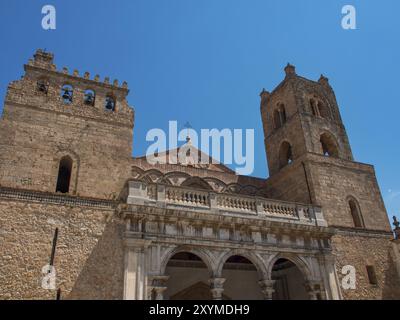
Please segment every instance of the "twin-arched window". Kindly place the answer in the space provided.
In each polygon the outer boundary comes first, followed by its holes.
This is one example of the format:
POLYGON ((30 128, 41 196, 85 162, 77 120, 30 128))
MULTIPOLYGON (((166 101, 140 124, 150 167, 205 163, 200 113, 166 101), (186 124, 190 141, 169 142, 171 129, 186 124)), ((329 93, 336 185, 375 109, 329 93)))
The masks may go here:
POLYGON ((310 98, 309 103, 311 111, 314 116, 321 117, 327 119, 331 119, 331 115, 329 109, 329 107, 322 101, 316 97, 312 97, 314 98, 310 98))

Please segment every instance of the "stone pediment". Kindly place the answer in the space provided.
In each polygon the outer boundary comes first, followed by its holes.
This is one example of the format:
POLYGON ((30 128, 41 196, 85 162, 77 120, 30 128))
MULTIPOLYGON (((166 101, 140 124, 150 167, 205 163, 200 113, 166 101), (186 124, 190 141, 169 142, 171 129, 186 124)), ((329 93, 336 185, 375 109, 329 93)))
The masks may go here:
POLYGON ((213 171, 235 174, 235 171, 231 169, 206 153, 193 146, 189 142, 178 148, 169 150, 162 152, 146 156, 139 157, 139 159, 145 159, 151 164, 163 164, 176 165, 185 167, 189 167, 208 170, 213 171))

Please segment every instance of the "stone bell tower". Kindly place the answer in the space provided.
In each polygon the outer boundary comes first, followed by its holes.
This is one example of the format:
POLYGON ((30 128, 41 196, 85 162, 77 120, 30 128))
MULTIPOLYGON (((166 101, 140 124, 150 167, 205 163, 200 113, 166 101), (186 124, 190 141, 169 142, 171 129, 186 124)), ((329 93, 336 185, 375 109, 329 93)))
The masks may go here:
POLYGON ((286 77, 271 94, 263 89, 261 96, 261 110, 269 170, 271 175, 275 174, 289 162, 307 153, 324 154, 347 160, 353 160, 352 153, 333 90, 329 84, 328 79, 323 76, 317 82, 311 81, 297 75, 294 66, 288 64, 285 68, 286 77))
POLYGON ((53 54, 38 49, 33 58, 24 66, 25 72, 21 80, 11 82, 8 88, 2 117, 0 124, 1 141, 0 148, 0 185, 4 187, 17 188, 109 199, 115 198, 121 190, 132 150, 132 136, 134 117, 133 110, 129 107, 126 98, 129 91, 125 82, 119 87, 117 79, 111 84, 107 76, 102 82, 97 74, 92 80, 86 71, 82 77, 76 69, 71 75, 66 67, 58 72, 53 62, 53 54))
POLYGON ((321 75, 320 79, 316 82, 297 75, 294 66, 288 64, 285 68, 286 77, 271 93, 263 90, 261 94, 261 112, 265 137, 265 144, 270 175, 267 183, 270 195, 286 200, 313 203, 324 207, 324 214, 330 225, 363 228, 368 228, 389 231, 390 227, 386 212, 372 166, 354 161, 348 138, 340 114, 334 92, 329 83, 327 78, 321 75))
MULTIPOLYGON (((374 166, 354 161, 349 142, 334 93, 326 77, 322 76, 316 81, 306 79, 296 74, 294 65, 287 65, 285 69, 285 79, 270 93, 264 90, 261 93, 261 112, 265 138, 265 145, 270 175, 266 182, 266 196, 283 200, 310 203, 321 206, 328 225, 336 230, 332 242, 334 251, 338 253, 336 262, 339 275, 342 266, 347 265, 355 266, 356 271, 358 290, 366 292, 366 297, 384 297, 390 291, 384 291, 385 281, 392 277, 392 264, 388 257, 392 236, 389 221, 374 171, 374 166)), ((354 291, 342 291, 345 298, 354 298, 354 291)))

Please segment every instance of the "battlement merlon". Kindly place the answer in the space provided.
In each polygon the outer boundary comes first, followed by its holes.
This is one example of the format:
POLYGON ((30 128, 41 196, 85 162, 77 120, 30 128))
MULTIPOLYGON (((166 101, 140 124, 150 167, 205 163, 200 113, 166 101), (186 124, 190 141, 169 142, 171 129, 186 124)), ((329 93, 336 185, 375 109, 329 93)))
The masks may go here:
POLYGON ((112 123, 125 126, 132 128, 134 124, 134 108, 128 104, 127 97, 129 91, 127 83, 123 82, 121 86, 118 85, 118 80, 114 80, 112 84, 107 76, 101 83, 98 74, 91 80, 89 72, 85 72, 83 76, 80 76, 78 70, 74 70, 71 75, 65 67, 59 72, 53 62, 54 55, 39 49, 24 67, 25 73, 20 80, 10 82, 6 94, 3 115, 7 115, 9 110, 19 107, 25 108, 26 107, 50 111, 112 123))
POLYGON ((39 48, 35 53, 33 59, 29 59, 28 64, 23 65, 26 73, 30 70, 40 70, 40 69, 56 74, 65 76, 71 80, 78 79, 84 82, 85 84, 93 86, 100 86, 111 90, 115 90, 125 94, 125 97, 129 92, 128 85, 125 80, 120 87, 117 79, 115 79, 111 85, 109 77, 105 77, 103 82, 100 82, 100 75, 95 75, 94 79, 90 79, 90 72, 85 72, 82 78, 79 75, 79 71, 75 69, 72 74, 69 74, 68 67, 63 67, 62 71, 58 71, 56 66, 54 63, 54 53, 46 52, 39 48))

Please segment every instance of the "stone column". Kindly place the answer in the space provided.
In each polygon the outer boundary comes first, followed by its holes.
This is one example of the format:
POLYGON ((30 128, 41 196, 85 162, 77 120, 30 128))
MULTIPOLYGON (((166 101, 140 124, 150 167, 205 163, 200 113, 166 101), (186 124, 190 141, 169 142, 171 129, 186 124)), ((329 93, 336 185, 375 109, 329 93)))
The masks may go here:
POLYGON ((259 284, 264 295, 264 299, 267 300, 272 300, 272 296, 275 291, 274 287, 275 285, 276 280, 264 279, 259 281, 259 284))
POLYGON ((157 275, 156 276, 152 276, 149 282, 150 284, 150 291, 155 295, 151 294, 151 299, 158 300, 164 300, 164 292, 166 291, 167 287, 166 283, 169 278, 169 276, 157 275))
POLYGON ((225 278, 213 278, 209 279, 210 288, 213 300, 222 300, 222 294, 224 290, 223 285, 226 280, 225 278))
POLYGON ((125 259, 124 282, 124 300, 141 300, 145 299, 145 287, 146 269, 145 252, 151 241, 142 239, 127 238, 125 241, 125 259))

